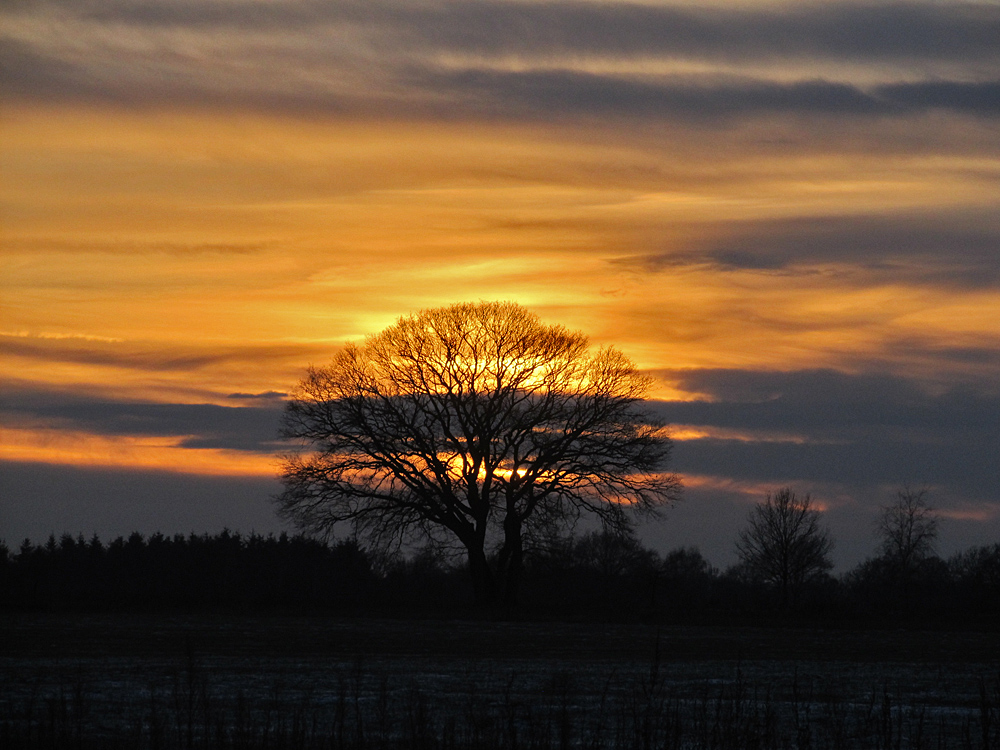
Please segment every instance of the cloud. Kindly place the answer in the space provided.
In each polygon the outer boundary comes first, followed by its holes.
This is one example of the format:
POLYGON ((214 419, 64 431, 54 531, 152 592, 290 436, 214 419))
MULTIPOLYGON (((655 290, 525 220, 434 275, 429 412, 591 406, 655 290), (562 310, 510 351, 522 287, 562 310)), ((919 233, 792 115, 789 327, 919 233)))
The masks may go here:
POLYGON ((440 117, 498 116, 517 117, 613 113, 631 117, 726 117, 795 112, 827 115, 904 116, 938 109, 985 117, 999 114, 1000 6, 959 3, 832 4, 758 9, 580 2, 427 2, 410 4, 294 1, 281 2, 73 3, 8 8, 0 84, 8 95, 31 99, 92 99, 133 104, 191 103, 333 113, 393 113, 440 117), (697 78, 665 73, 684 61, 707 73, 697 78), (625 72, 598 70, 614 60, 628 62, 625 72), (742 79, 733 77, 751 63, 756 67, 742 79), (873 62, 885 68, 872 80, 873 62))
POLYGON ((994 286, 1000 281, 1000 221, 995 213, 945 212, 930 214, 803 216, 789 219, 726 223, 705 228, 704 237, 674 251, 628 258, 620 262, 652 270, 664 269, 693 264, 706 264, 720 270, 781 271, 812 268, 826 264, 850 264, 877 279, 905 280, 911 282, 948 283, 967 288, 994 286))
POLYGON ((678 442, 675 447, 673 469, 683 475, 687 473, 723 476, 738 481, 770 482, 776 484, 791 482, 811 482, 858 486, 902 485, 906 483, 933 485, 938 493, 946 496, 953 493, 985 499, 1000 506, 995 489, 1000 483, 1000 472, 995 457, 1000 449, 1000 441, 994 440, 985 444, 974 440, 954 442, 893 439, 878 436, 839 444, 826 443, 726 440, 707 438, 678 442))
POLYGON ((931 393, 914 381, 893 375, 851 374, 825 369, 784 372, 717 369, 700 369, 662 373, 678 388, 689 393, 701 395, 705 400, 657 403, 658 411, 671 422, 766 430, 805 431, 825 437, 847 437, 881 428, 899 428, 943 435, 970 431, 1000 439, 1000 393, 984 393, 957 386, 941 393, 931 393))
POLYGON ((390 40, 395 48, 487 54, 538 53, 625 55, 677 55, 725 59, 845 57, 877 60, 903 58, 997 60, 996 39, 1000 34, 1000 12, 995 5, 956 2, 942 3, 898 2, 892 4, 848 2, 753 8, 718 5, 704 7, 647 3, 539 2, 511 2, 459 0, 411 3, 301 0, 225 2, 116 1, 51 3, 88 22, 126 24, 140 28, 207 28, 213 30, 313 30, 322 25, 342 25, 390 40))
POLYGON ((47 335, 31 336, 0 333, 0 355, 30 358, 36 360, 124 368, 145 371, 183 371, 200 369, 226 363, 253 363, 258 365, 263 361, 298 360, 319 354, 328 355, 329 346, 301 344, 250 345, 226 347, 171 346, 167 345, 152 346, 95 337, 82 346, 78 338, 59 338, 47 335))
MULTIPOLYGON (((915 355, 934 361, 952 364, 962 364, 991 367, 994 373, 1000 369, 1000 340, 995 347, 979 346, 931 345, 917 339, 898 339, 886 341, 883 351, 890 355, 902 354, 911 357, 915 355)), ((998 386, 995 377, 982 383, 983 387, 993 386, 994 388, 998 386)))
MULTIPOLYGON (((673 423, 724 427, 743 434, 742 439, 706 438, 676 441, 672 469, 695 479, 684 503, 668 513, 664 527, 646 531, 667 547, 697 543, 716 560, 723 560, 750 503, 761 499, 765 490, 789 484, 833 503, 832 516, 840 519, 836 537, 844 562, 852 564, 871 552, 871 510, 905 482, 930 484, 935 505, 946 514, 973 507, 986 521, 945 522, 942 533, 954 533, 949 550, 995 534, 999 507, 1000 395, 959 389, 931 392, 905 378, 871 374, 855 375, 828 370, 785 372, 708 369, 662 373, 684 391, 703 398, 694 402, 658 402, 650 405, 673 423)), ((276 479, 204 476, 155 471, 92 469, 37 463, 9 463, 0 466, 0 525, 12 545, 25 536, 44 538, 49 532, 98 533, 104 538, 133 531, 198 532, 228 528, 263 531, 277 527, 267 499, 280 489, 276 479)), ((31 422, 107 435, 186 435, 182 448, 219 448, 254 451, 273 450, 281 404, 275 393, 234 394, 254 405, 236 408, 196 404, 159 404, 92 398, 55 390, 5 387, 4 424, 31 422)))
POLYGON ((644 76, 600 74, 563 68, 539 68, 522 72, 483 67, 467 67, 455 71, 427 67, 416 69, 406 82, 413 87, 448 97, 450 107, 460 104, 469 113, 525 117, 612 115, 623 117, 674 117, 688 119, 711 119, 780 114, 793 114, 862 117, 906 116, 940 110, 991 118, 1000 113, 1000 81, 970 82, 957 81, 903 82, 871 87, 819 77, 790 81, 713 74, 644 76))
POLYGON ((873 60, 899 58, 995 60, 998 56, 995 40, 1000 32, 1000 10, 995 6, 958 3, 939 4, 911 3, 876 4, 834 3, 764 8, 672 6, 635 3, 545 2, 537 3, 453 2, 400 14, 398 24, 426 45, 428 41, 440 48, 488 53, 547 53, 625 55, 658 55, 729 60, 832 57, 873 60))
MULTIPOLYGON (((859 375, 826 370, 784 372, 704 369, 660 373, 679 389, 700 397, 695 401, 653 402, 648 406, 667 422, 688 427, 719 428, 740 438, 712 437, 677 441, 675 469, 680 472, 752 481, 812 480, 857 485, 916 482, 951 488, 968 497, 1000 502, 1000 463, 1000 394, 958 387, 932 393, 914 381, 896 376, 871 374, 859 375)), ((277 393, 233 394, 247 406, 229 407, 210 404, 155 403, 96 397, 30 386, 5 389, 4 422, 21 429, 53 429, 104 436, 150 436, 181 437, 181 449, 217 448, 270 454, 283 448, 277 438, 283 404, 277 393)))
POLYGON ((4 72, 0 80, 0 91, 6 95, 34 97, 41 94, 55 95, 69 93, 69 89, 79 74, 78 70, 71 62, 58 59, 54 54, 31 44, 14 39, 0 37, 4 40, 0 48, 0 71, 4 72))
POLYGON ((89 236, 84 240, 55 235, 51 236, 13 236, 5 241, 5 250, 8 254, 17 253, 32 254, 42 252, 55 252, 73 254, 94 253, 143 255, 156 254, 167 256, 184 257, 197 255, 247 256, 274 249, 273 242, 207 242, 194 240, 170 242, 161 240, 150 241, 132 237, 125 239, 104 236, 100 237, 89 236))
POLYGON ((511 72, 480 68, 449 72, 426 71, 418 82, 428 89, 441 91, 465 103, 467 107, 489 113, 526 116, 579 115, 663 116, 670 115, 689 118, 715 118, 749 114, 803 112, 826 114, 861 115, 889 114, 894 110, 892 103, 880 100, 851 85, 820 80, 785 83, 757 80, 739 80, 719 83, 715 77, 671 77, 654 81, 611 75, 601 75, 568 70, 536 70, 525 72, 511 72))
POLYGON ((971 82, 939 81, 921 81, 921 82, 884 85, 876 89, 877 95, 900 107, 920 111, 931 109, 942 109, 960 111, 984 115, 994 115, 1000 112, 1000 81, 971 82))
POLYGON ((155 403, 120 399, 94 397, 68 391, 29 386, 5 388, 5 396, 1 413, 8 424, 25 429, 54 429, 105 436, 183 436, 182 448, 217 448, 251 452, 272 453, 282 448, 278 433, 284 402, 266 394, 256 398, 253 405, 232 407, 204 404, 155 403))
POLYGON ((565 68, 544 67, 525 71, 512 71, 478 65, 456 68, 414 63, 388 72, 384 79, 347 87, 338 82, 336 70, 313 80, 303 80, 295 71, 276 75, 272 66, 254 79, 234 79, 193 69, 165 70, 149 79, 143 71, 86 71, 27 52, 0 60, 13 74, 0 84, 0 91, 28 99, 100 100, 131 105, 191 103, 327 114, 395 114, 449 119, 487 115, 500 118, 531 119, 572 116, 615 116, 625 118, 671 117, 696 120, 790 114, 861 117, 911 116, 937 110, 989 118, 1000 114, 1000 81, 970 82, 959 81, 903 82, 868 88, 848 82, 815 77, 790 82, 716 74, 644 76, 594 73, 565 68))
POLYGON ((1000 394, 955 387, 936 394, 903 377, 871 374, 854 375, 830 370, 782 372, 707 369, 664 373, 679 389, 701 396, 700 401, 654 402, 649 406, 667 422, 688 426, 716 427, 743 434, 741 439, 703 438, 677 441, 674 468, 680 472, 758 482, 811 481, 860 486, 925 482, 950 492, 1000 505, 1000 461, 1000 394))

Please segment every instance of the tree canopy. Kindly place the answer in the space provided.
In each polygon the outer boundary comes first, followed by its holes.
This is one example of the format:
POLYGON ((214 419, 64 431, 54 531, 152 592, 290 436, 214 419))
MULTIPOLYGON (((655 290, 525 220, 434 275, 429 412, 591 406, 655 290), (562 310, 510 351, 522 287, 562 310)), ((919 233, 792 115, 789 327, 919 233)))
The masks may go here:
POLYGON ((758 503, 749 514, 747 527, 742 531, 736 545, 741 561, 749 577, 778 586, 783 607, 789 604, 790 599, 804 583, 825 573, 833 567, 828 556, 832 546, 832 541, 827 531, 820 526, 818 512, 814 509, 809 494, 799 499, 790 488, 783 488, 772 495, 768 494, 764 503, 758 503))
POLYGON ((914 490, 907 486, 897 492, 896 501, 881 507, 875 530, 880 539, 883 557, 900 571, 909 571, 916 565, 934 553, 938 530, 938 519, 934 510, 927 502, 927 489, 914 490))
POLYGON ((610 530, 627 530, 633 513, 649 513, 680 498, 680 480, 666 470, 672 444, 663 426, 643 411, 642 402, 650 383, 622 353, 611 347, 592 350, 585 335, 541 322, 537 316, 513 302, 491 302, 430 309, 406 317, 360 344, 348 344, 327 366, 310 368, 286 408, 284 434, 301 442, 302 450, 286 458, 283 468, 284 491, 278 499, 279 511, 305 529, 328 532, 344 522, 369 543, 382 544, 418 537, 460 545, 467 554, 477 603, 487 605, 516 598, 526 541, 574 523, 582 514, 594 515, 610 530))

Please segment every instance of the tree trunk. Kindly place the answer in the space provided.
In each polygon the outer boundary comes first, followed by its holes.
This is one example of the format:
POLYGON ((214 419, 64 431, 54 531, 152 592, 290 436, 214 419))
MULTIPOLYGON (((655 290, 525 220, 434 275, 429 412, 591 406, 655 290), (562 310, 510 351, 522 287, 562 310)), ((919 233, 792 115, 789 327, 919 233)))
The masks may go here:
POLYGON ((781 605, 781 610, 787 612, 789 608, 789 602, 790 574, 787 563, 783 561, 781 573, 780 587, 781 605))
POLYGON ((504 543, 499 555, 498 570, 502 591, 502 605, 507 609, 513 609, 517 604, 518 594, 521 581, 523 562, 522 526, 520 517, 516 512, 508 511, 504 521, 504 543))
POLYGON ((497 588, 494 574, 489 565, 483 547, 467 546, 469 567, 474 595, 474 605, 476 609, 490 609, 497 603, 497 588))

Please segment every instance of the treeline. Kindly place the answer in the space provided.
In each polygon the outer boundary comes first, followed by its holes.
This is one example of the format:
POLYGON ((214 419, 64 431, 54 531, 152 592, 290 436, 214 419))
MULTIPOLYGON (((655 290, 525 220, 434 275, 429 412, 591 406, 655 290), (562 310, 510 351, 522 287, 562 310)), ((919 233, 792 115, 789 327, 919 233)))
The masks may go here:
MULTIPOLYGON (((67 535, 37 545, 26 540, 15 553, 0 543, 0 608, 9 611, 144 611, 173 610, 320 613, 343 615, 444 616, 468 614, 472 608, 469 575, 464 565, 429 547, 407 556, 368 553, 351 540, 329 544, 303 536, 245 535, 226 531, 215 535, 133 535, 106 543, 67 535)), ((520 605, 515 616, 729 624, 807 622, 850 625, 913 623, 995 628, 1000 624, 1000 543, 976 547, 946 559, 928 554, 903 565, 889 556, 873 557, 842 576, 818 575, 798 583, 790 595, 740 564, 722 572, 709 564, 696 548, 678 549, 661 556, 632 537, 595 532, 581 536, 560 538, 534 549, 526 560, 520 605)))

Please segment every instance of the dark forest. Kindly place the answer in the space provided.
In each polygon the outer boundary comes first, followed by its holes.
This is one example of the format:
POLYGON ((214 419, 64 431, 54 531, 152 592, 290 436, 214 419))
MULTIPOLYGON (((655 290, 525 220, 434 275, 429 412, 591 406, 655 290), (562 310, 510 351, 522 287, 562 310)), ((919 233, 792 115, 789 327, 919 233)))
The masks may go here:
MULTIPOLYGON (((215 535, 133 535, 108 542, 67 535, 39 544, 27 540, 14 552, 0 546, 0 606, 9 611, 148 612, 178 610, 378 616, 460 616, 474 614, 467 566, 428 546, 409 555, 368 553, 352 541, 326 542, 299 535, 262 536, 225 531, 215 535)), ((946 559, 931 554, 904 568, 885 556, 874 557, 840 576, 816 576, 797 587, 791 600, 783 602, 775 587, 751 577, 740 565, 721 571, 711 566, 695 548, 676 549, 661 556, 632 537, 593 532, 556 539, 527 557, 524 589, 517 609, 504 612, 505 616, 678 623, 879 625, 916 624, 995 629, 1000 621, 1000 543, 975 547, 946 559)))

